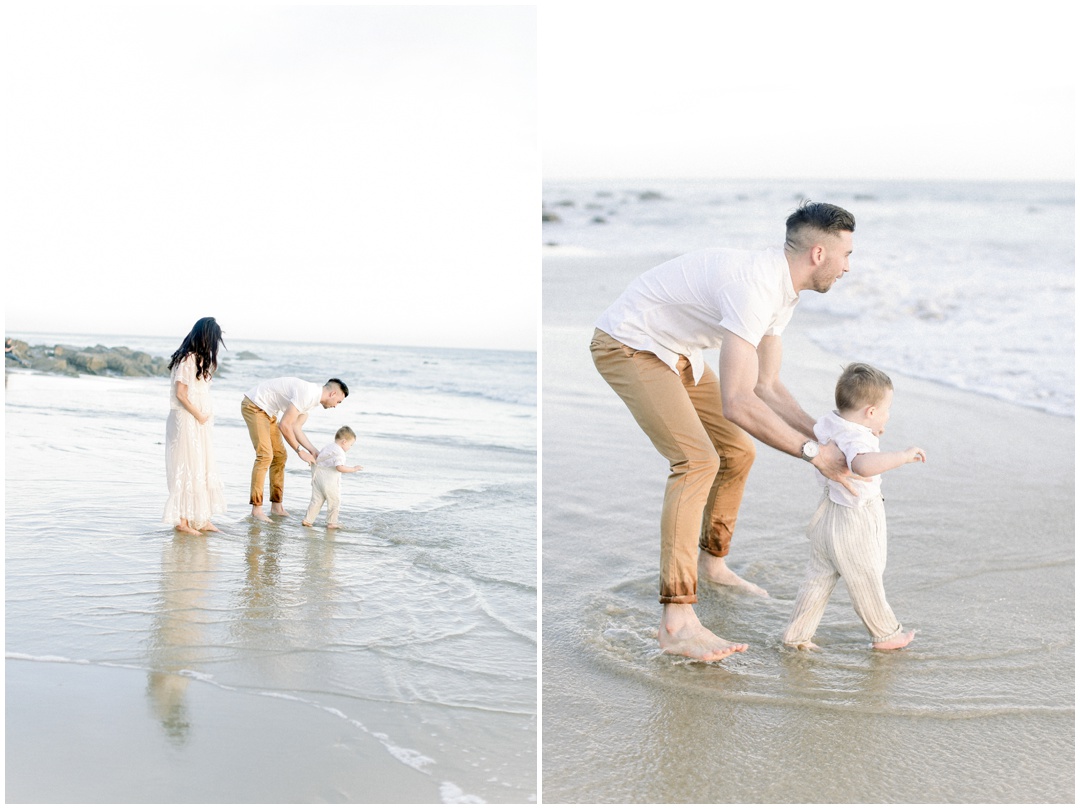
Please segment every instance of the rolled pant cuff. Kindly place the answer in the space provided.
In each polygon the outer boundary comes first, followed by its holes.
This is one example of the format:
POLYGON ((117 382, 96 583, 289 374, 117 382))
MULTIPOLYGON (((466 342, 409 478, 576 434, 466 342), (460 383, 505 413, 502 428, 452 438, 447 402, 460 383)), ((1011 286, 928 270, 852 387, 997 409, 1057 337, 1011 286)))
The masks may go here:
POLYGON ((880 643, 888 641, 900 635, 903 631, 903 627, 901 623, 895 631, 886 636, 880 637, 871 637, 871 643, 880 643))
POLYGON ((699 550, 703 551, 714 557, 723 558, 729 554, 729 548, 725 548, 721 552, 710 548, 703 544, 699 543, 699 550))
POLYGON ((695 593, 694 595, 672 596, 668 596, 660 595, 659 602, 662 604, 674 603, 675 604, 692 604, 697 603, 697 597, 695 593))

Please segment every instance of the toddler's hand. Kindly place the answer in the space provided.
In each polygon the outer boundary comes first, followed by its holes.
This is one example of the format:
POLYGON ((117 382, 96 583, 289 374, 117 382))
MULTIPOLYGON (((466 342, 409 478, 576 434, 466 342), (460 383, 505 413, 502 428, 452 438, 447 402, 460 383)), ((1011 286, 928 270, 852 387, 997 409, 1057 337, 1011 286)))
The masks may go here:
POLYGON ((912 447, 906 450, 908 457, 906 461, 908 463, 921 462, 926 463, 926 455, 925 451, 918 447, 912 447))

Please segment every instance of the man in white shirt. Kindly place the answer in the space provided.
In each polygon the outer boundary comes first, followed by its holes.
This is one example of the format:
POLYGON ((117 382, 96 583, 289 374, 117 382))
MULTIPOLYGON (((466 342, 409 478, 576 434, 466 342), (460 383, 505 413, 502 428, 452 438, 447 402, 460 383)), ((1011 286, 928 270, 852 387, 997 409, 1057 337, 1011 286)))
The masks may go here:
POLYGON ((321 386, 291 376, 264 381, 247 393, 242 404, 242 413, 257 455, 251 477, 250 500, 253 518, 265 522, 270 521, 263 508, 263 497, 266 472, 270 471, 270 490, 271 514, 278 516, 288 516, 282 504, 285 465, 287 457, 284 442, 294 449, 305 463, 313 463, 319 452, 304 434, 302 428, 308 417, 308 412, 318 405, 327 408, 334 408, 348 396, 348 387, 340 379, 332 378, 321 386))
POLYGON ((847 271, 855 223, 852 214, 832 204, 806 202, 787 219, 785 246, 761 251, 703 250, 668 261, 638 277, 598 320, 590 349, 598 371, 622 399, 670 467, 661 520, 660 602, 664 605, 658 640, 663 651, 702 660, 716 660, 746 649, 746 644, 727 642, 701 625, 694 610, 698 577, 763 595, 765 591, 729 570, 726 558, 755 448, 750 436, 789 455, 809 461, 824 475, 849 487, 851 473, 842 452, 832 443, 820 447, 814 440, 814 419, 803 410, 779 379, 782 351, 781 337, 803 290, 825 293, 847 271), (703 350, 720 348, 718 375, 704 363, 703 350))

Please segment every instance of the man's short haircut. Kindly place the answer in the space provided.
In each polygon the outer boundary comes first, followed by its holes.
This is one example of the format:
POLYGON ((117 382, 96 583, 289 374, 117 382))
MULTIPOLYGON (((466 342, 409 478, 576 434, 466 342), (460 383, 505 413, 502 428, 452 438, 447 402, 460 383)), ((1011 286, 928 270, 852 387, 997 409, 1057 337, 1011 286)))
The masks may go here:
POLYGON ((894 388, 891 379, 885 373, 865 363, 850 363, 843 371, 837 382, 835 390, 835 399, 838 410, 848 411, 880 403, 886 391, 894 388))
POLYGON ((349 390, 347 385, 341 380, 337 378, 330 378, 326 384, 326 385, 335 384, 340 388, 346 398, 347 398, 349 394, 349 390))
POLYGON ((838 206, 826 203, 820 203, 804 200, 800 205, 786 220, 786 236, 785 247, 794 250, 804 250, 812 246, 807 230, 833 235, 843 231, 855 232, 855 220, 853 214, 838 206))
POLYGON ((338 429, 335 435, 335 441, 339 441, 343 438, 355 440, 356 436, 355 432, 347 425, 338 429))

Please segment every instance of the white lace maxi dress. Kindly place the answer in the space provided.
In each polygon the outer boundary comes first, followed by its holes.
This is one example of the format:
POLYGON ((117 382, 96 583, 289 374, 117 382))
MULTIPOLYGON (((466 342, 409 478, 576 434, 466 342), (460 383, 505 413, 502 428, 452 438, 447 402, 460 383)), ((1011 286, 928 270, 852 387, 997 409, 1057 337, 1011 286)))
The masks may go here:
POLYGON ((223 487, 217 472, 211 434, 213 419, 209 379, 196 379, 196 363, 194 354, 190 354, 173 368, 170 385, 170 408, 166 428, 166 466, 169 494, 162 522, 175 526, 185 517, 193 528, 199 528, 211 520, 212 515, 223 514, 226 510, 223 487), (176 382, 187 384, 189 399, 198 411, 212 415, 206 424, 200 424, 181 404, 176 396, 176 382))

